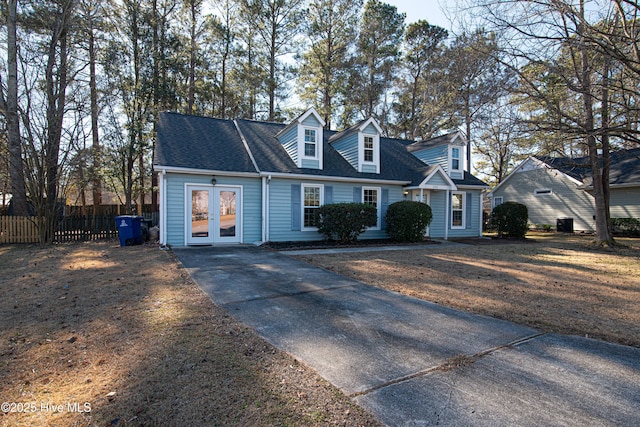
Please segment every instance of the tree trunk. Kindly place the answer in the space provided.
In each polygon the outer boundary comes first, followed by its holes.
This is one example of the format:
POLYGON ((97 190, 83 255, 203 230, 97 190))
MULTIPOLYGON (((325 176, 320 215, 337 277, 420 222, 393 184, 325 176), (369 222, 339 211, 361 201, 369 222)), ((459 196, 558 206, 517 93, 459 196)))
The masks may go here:
POLYGON ((7 26, 8 30, 7 41, 8 78, 7 87, 6 115, 9 156, 9 173, 11 181, 11 190, 12 196, 13 214, 17 216, 27 216, 29 212, 26 193, 26 187, 24 177, 18 108, 17 71, 16 19, 17 11, 17 0, 8 0, 8 17, 7 26))
POLYGON ((190 1, 190 11, 191 24, 190 31, 190 52, 189 65, 188 88, 188 100, 187 113, 192 115, 194 111, 195 85, 196 52, 196 5, 194 1, 190 1))
MULTIPOLYGON (((583 24, 578 24, 578 35, 581 39, 580 48, 582 70, 581 71, 582 95, 585 113, 585 121, 584 126, 586 134, 586 140, 592 173, 592 179, 593 193, 595 204, 596 238, 595 237, 596 244, 613 246, 613 240, 607 218, 608 218, 606 196, 602 174, 603 170, 600 165, 596 136, 594 130, 593 95, 592 90, 591 79, 592 75, 584 35, 584 28, 583 24)), ((584 15, 584 0, 580 0, 580 11, 582 18, 584 15)))
POLYGON ((278 29, 274 18, 272 25, 270 53, 269 64, 269 69, 270 71, 268 83, 269 101, 269 116, 268 120, 272 122, 275 118, 275 102, 276 80, 276 43, 277 33, 278 29))
POLYGON ((66 100, 68 58, 67 45, 67 35, 70 11, 65 4, 53 24, 51 40, 49 46, 47 66, 45 71, 47 104, 46 116, 47 120, 47 136, 45 150, 45 187, 46 201, 43 215, 44 221, 40 230, 42 243, 48 244, 53 242, 57 219, 59 213, 57 203, 58 196, 59 174, 58 175, 60 146, 62 135, 62 129, 66 100))
POLYGON ((609 54, 605 53, 603 58, 602 89, 601 119, 602 123, 602 183, 605 208, 607 231, 608 235, 613 239, 610 214, 610 155, 609 132, 610 117, 609 108, 609 76, 610 72, 611 58, 609 54))
POLYGON ((96 77, 96 63, 95 36, 93 28, 89 28, 89 52, 90 80, 91 116, 92 138, 92 151, 93 163, 92 186, 93 210, 94 215, 97 215, 99 208, 102 203, 101 181, 99 171, 101 162, 101 152, 98 129, 98 118, 99 114, 98 107, 98 99, 96 77))

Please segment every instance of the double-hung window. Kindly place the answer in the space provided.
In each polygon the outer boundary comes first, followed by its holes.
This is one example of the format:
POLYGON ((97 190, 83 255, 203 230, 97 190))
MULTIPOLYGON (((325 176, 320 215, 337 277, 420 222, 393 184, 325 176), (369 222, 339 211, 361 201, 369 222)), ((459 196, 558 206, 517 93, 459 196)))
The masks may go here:
POLYGON ((305 157, 317 158, 317 133, 315 129, 304 129, 304 153, 305 157))
POLYGON ((317 209, 323 204, 323 185, 302 184, 303 213, 302 223, 303 225, 303 229, 313 229, 317 226, 315 218, 317 209))
POLYGON ((364 161, 367 162, 373 162, 374 160, 374 137, 365 135, 364 138, 364 161))
POLYGON ((452 147, 451 152, 451 169, 454 171, 458 171, 461 169, 460 166, 460 148, 454 147, 452 147))
POLYGON ((362 192, 362 199, 363 203, 371 205, 375 207, 377 211, 377 223, 375 227, 370 227, 370 229, 380 229, 380 216, 381 218, 380 211, 381 213, 380 204, 380 188, 376 187, 363 187, 362 192))
POLYGON ((451 228, 465 228, 465 211, 466 207, 465 194, 464 192, 453 192, 451 200, 451 228))

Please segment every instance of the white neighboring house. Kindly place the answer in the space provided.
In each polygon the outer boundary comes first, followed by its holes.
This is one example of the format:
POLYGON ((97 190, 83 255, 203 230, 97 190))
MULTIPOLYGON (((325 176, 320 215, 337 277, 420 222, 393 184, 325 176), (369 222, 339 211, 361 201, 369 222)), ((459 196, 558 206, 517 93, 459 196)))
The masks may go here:
MULTIPOLYGON (((506 179, 486 195, 491 200, 491 209, 500 204, 509 201, 521 203, 527 206, 530 224, 550 224, 555 227, 558 219, 572 218, 574 231, 582 231, 591 232, 595 230, 595 207, 592 191, 591 168, 587 157, 576 158, 532 156, 523 161, 506 179)), ((610 189, 610 212, 612 218, 640 218, 640 148, 613 152, 611 156, 610 189)))

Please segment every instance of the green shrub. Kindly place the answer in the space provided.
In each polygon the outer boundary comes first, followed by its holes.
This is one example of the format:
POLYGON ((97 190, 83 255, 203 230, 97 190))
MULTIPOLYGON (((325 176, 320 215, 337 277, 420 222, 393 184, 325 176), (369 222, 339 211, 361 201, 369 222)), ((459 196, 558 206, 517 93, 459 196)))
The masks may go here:
POLYGON ((528 210, 525 205, 515 202, 506 202, 496 206, 493 210, 492 215, 493 221, 498 231, 498 236, 501 237, 505 236, 508 237, 523 238, 526 234, 528 227, 528 210))
POLYGON ((640 218, 611 218, 611 225, 613 234, 622 236, 631 237, 640 237, 640 218))
POLYGON ((372 205, 361 203, 340 203, 336 204, 326 204, 317 209, 316 223, 318 228, 318 232, 328 240, 334 239, 344 243, 354 242, 362 232, 368 227, 374 227, 377 223, 377 209, 372 205))
POLYGON ((414 242, 422 240, 426 230, 432 219, 432 211, 429 205, 415 201, 401 201, 389 205, 386 215, 386 219, 387 233, 392 239, 403 242, 414 242))

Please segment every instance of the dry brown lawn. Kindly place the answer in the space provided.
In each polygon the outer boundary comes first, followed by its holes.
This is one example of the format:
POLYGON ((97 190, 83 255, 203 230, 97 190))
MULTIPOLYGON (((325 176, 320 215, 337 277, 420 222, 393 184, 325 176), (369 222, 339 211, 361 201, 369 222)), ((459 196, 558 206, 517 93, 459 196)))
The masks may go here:
POLYGON ((424 249, 377 252, 343 253, 335 255, 316 255, 299 257, 309 262, 376 286, 462 310, 505 319, 551 332, 582 335, 618 343, 640 347, 640 240, 618 239, 625 247, 609 250, 596 248, 591 245, 592 237, 541 233, 529 236, 526 242, 501 242, 471 239, 468 246, 447 246, 429 245, 424 249))
POLYGON ((378 425, 375 420, 311 370, 276 349, 213 304, 188 277, 172 255, 153 246, 119 247, 115 242, 59 245, 45 248, 34 246, 0 246, 0 372, 0 401, 11 403, 0 412, 0 426, 87 426, 180 425, 203 426, 224 425, 253 426, 300 425, 378 425))

